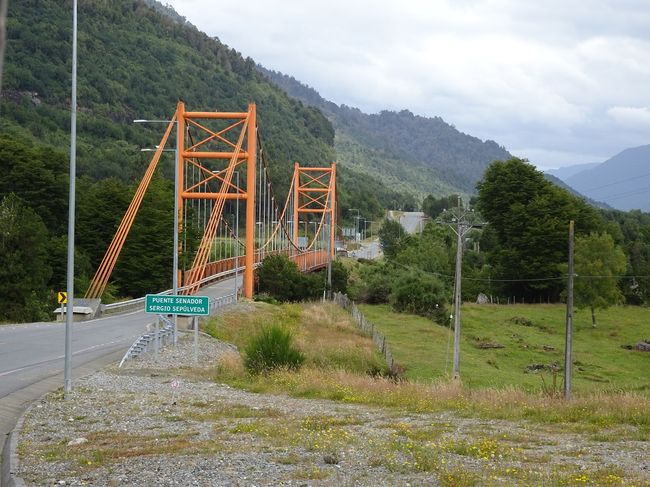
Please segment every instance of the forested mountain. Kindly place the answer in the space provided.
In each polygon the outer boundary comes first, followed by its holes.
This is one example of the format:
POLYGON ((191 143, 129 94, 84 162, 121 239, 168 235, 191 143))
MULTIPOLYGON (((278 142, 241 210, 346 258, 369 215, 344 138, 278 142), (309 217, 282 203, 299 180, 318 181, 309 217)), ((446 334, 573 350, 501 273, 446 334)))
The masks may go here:
POLYGON ((429 118, 418 116, 405 109, 399 112, 383 111, 377 114, 365 114, 358 109, 343 105, 339 106, 321 97, 319 93, 289 76, 257 66, 260 71, 294 98, 322 110, 333 124, 336 131, 335 145, 340 162, 370 174, 380 171, 387 182, 392 184, 401 181, 402 185, 421 194, 446 195, 456 192, 474 193, 476 184, 489 164, 494 160, 505 160, 512 156, 504 149, 492 140, 484 141, 461 132, 439 117, 429 118))
MULTIPOLYGON (((189 109, 245 110, 248 102, 257 102, 260 131, 272 164, 271 171, 279 190, 286 188, 295 160, 307 165, 319 165, 337 160, 333 145, 334 129, 320 112, 289 97, 257 72, 253 61, 198 30, 156 2, 133 0, 114 2, 91 0, 79 5, 79 173, 96 179, 113 176, 129 180, 141 174, 143 161, 137 149, 156 142, 161 127, 134 126, 131 122, 134 118, 168 118, 173 112, 178 98, 184 99, 189 109), (147 4, 157 4, 159 12, 147 4)), ((62 9, 60 2, 49 0, 27 0, 11 4, 8 15, 6 65, 2 95, 2 131, 24 136, 57 147, 66 147, 69 127, 70 31, 70 10, 62 9)), ((369 180, 377 204, 385 206, 400 196, 369 180)), ((363 206, 363 202, 343 184, 340 196, 348 206, 363 206)), ((345 179, 354 180, 356 175, 342 167, 345 179)))
MULTIPOLYGON (((78 292, 82 292, 105 249, 149 160, 140 150, 158 143, 164 126, 133 124, 133 119, 168 119, 173 113, 180 97, 190 110, 244 111, 250 101, 257 104, 258 120, 276 193, 284 199, 295 160, 305 165, 323 165, 336 160, 333 127, 320 111, 288 96, 255 70, 255 62, 203 33, 157 2, 140 0, 89 0, 79 3, 78 110, 77 170, 79 175, 77 237, 78 292)), ((16 320, 41 318, 52 306, 43 306, 47 294, 60 289, 65 277, 65 232, 67 217, 67 191, 71 54, 71 3, 54 0, 22 0, 9 3, 5 65, 0 103, 0 198, 3 222, 11 222, 0 253, 0 267, 5 271, 3 285, 13 285, 7 278, 16 267, 23 234, 32 233, 32 253, 41 273, 15 311, 0 318, 16 320)), ((154 180, 120 259, 111 292, 119 297, 168 288, 169 275, 152 271, 171 263, 170 244, 163 237, 154 241, 146 237, 150 225, 171 225, 172 163, 170 156, 162 164, 162 174, 154 180), (146 247, 148 257, 138 252, 146 247)), ((339 168, 339 207, 355 207, 368 217, 381 215, 383 207, 399 207, 414 201, 411 197, 387 188, 378 180, 344 166, 339 168)), ((8 292, 0 291, 0 309, 7 310, 8 292)))
POLYGON ((566 183, 581 193, 593 199, 605 202, 611 206, 620 210, 628 210, 639 209, 643 211, 650 211, 650 199, 648 195, 650 191, 650 145, 627 149, 604 162, 566 179, 566 183))

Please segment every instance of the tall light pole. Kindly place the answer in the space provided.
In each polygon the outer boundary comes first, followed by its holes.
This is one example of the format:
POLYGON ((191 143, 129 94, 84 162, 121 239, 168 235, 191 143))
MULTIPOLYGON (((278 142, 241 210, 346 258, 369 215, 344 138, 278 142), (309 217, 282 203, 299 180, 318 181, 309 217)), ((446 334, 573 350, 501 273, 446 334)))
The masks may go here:
MULTIPOLYGON (((178 295, 178 272, 179 226, 179 193, 180 191, 178 186, 179 158, 178 133, 177 134, 177 143, 175 149, 169 149, 175 151, 174 168, 174 215, 173 224, 174 228, 173 233, 173 268, 172 285, 173 295, 178 295)), ((178 120, 155 120, 135 119, 133 123, 175 123, 178 132, 178 120)), ((174 344, 177 344, 178 319, 177 315, 174 315, 174 344)))
POLYGON ((349 208, 348 211, 356 211, 357 214, 355 218, 355 224, 354 228, 355 232, 354 238, 355 242, 357 242, 358 226, 358 220, 360 217, 360 213, 358 209, 354 208, 349 208))
POLYGON ((72 325, 74 314, 74 257, 75 235, 75 206, 76 184, 76 122, 77 100, 77 0, 73 0, 73 28, 72 51, 72 73, 71 96, 71 125, 70 148, 69 181, 69 204, 68 227, 67 258, 67 281, 66 285, 67 295, 65 335, 64 376, 64 395, 72 391, 71 367, 72 343, 72 325))

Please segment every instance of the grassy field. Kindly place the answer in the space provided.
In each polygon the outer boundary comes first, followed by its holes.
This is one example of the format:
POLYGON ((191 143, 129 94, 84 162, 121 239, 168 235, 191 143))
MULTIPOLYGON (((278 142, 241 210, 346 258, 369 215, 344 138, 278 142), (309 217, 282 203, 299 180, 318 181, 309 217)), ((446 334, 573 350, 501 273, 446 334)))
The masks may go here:
MULTIPOLYGON (((368 338, 358 333, 347 313, 332 304, 268 305, 257 303, 246 314, 237 309, 209 322, 206 329, 213 336, 236 343, 241 351, 262 326, 279 323, 293 331, 298 345, 307 358, 301 370, 281 369, 258 375, 247 373, 239 356, 223 359, 215 366, 213 379, 251 392, 285 394, 295 397, 328 399, 351 404, 369 405, 396 418, 396 442, 362 440, 376 451, 379 464, 391 471, 434 471, 442 486, 501 485, 649 485, 647 476, 612 464, 603 467, 601 461, 613 452, 632 447, 646 462, 645 442, 650 441, 650 397, 648 385, 650 355, 622 348, 648 335, 648 310, 630 308, 614 309, 600 315, 600 327, 592 330, 587 313, 577 313, 575 334, 576 386, 572 401, 562 399, 560 381, 555 391, 542 389, 542 373, 523 373, 527 365, 563 362, 563 309, 559 306, 465 306, 464 311, 462 382, 446 380, 445 367, 451 367, 451 350, 447 357, 449 330, 420 317, 392 313, 387 306, 363 306, 363 311, 386 335, 396 360, 406 367, 406 381, 378 375, 377 370, 385 367, 368 338), (440 420, 449 416, 469 422, 471 434, 463 441, 444 435, 436 441, 430 427, 438 428, 440 420), (429 426, 416 427, 408 426, 412 418, 427 418, 429 426), (451 452, 466 459, 454 464, 443 456, 451 452), (507 429, 497 434, 487 433, 496 427, 507 429), (568 451, 558 451, 559 445, 571 445, 568 451)), ((544 371, 545 381, 550 386, 552 373, 544 371)))
MULTIPOLYGON (((561 390, 563 377, 565 325, 565 307, 560 305, 485 305, 465 304, 462 309, 461 374, 463 384, 471 388, 502 388, 506 386, 521 387, 529 391, 552 388, 555 375, 557 389, 561 390), (559 372, 551 372, 555 364, 559 372), (545 369, 531 370, 543 365, 545 369)), ((614 307, 597 313, 598 326, 593 329, 589 310, 576 310, 574 317, 574 342, 573 353, 574 369, 573 388, 576 393, 603 391, 632 391, 650 395, 650 353, 622 348, 650 337, 650 309, 637 307, 614 307)), ((405 376, 410 380, 427 381, 448 377, 451 372, 453 349, 453 338, 451 330, 421 317, 392 312, 389 306, 362 305, 362 311, 386 336, 396 361, 406 368, 405 376)))

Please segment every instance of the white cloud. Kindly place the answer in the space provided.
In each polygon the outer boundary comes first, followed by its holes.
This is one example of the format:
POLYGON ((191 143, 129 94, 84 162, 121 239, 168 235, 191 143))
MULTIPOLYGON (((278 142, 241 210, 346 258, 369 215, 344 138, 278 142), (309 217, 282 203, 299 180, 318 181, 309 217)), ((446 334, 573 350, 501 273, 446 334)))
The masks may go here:
POLYGON ((466 133, 495 140, 509 148, 526 148, 530 160, 547 167, 583 161, 602 160, 627 147, 648 143, 648 137, 636 128, 640 124, 647 128, 647 109, 633 107, 650 107, 650 11, 646 0, 544 0, 410 0, 402 3, 389 0, 330 0, 326 3, 303 0, 226 2, 207 0, 167 0, 195 25, 269 68, 287 73, 317 89, 325 98, 369 111, 406 108, 424 116, 440 116, 466 133))
POLYGON ((609 109, 607 112, 617 123, 633 128, 647 131, 650 126, 650 107, 631 107, 617 106, 609 109))

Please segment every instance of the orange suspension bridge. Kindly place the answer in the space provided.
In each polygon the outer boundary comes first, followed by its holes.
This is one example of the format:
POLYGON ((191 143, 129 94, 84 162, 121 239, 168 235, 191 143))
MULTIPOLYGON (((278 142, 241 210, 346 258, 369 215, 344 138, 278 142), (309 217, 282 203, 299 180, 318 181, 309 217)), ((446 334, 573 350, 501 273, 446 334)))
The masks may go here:
POLYGON ((333 258, 336 223, 336 166, 333 162, 330 167, 305 167, 295 163, 293 176, 286 201, 282 205, 273 193, 265 151, 257 128, 255 104, 250 104, 246 112, 187 112, 183 102, 179 102, 153 157, 86 293, 86 298, 101 298, 165 147, 175 127, 177 157, 178 161, 176 179, 179 235, 184 235, 183 228, 198 229, 202 234, 197 249, 190 249, 186 237, 178 243, 177 256, 186 253, 193 257, 191 267, 178 271, 177 281, 183 294, 194 294, 204 284, 242 269, 244 297, 253 296, 254 270, 268 254, 282 254, 288 256, 304 272, 324 267, 333 258))

